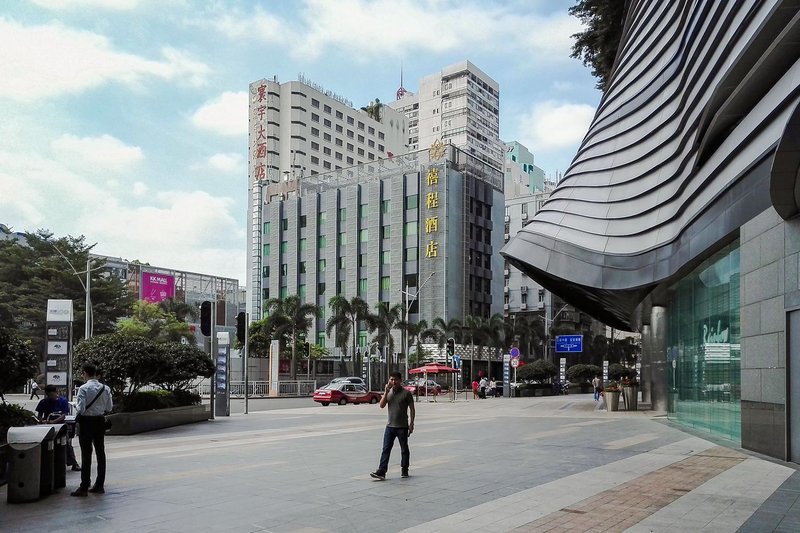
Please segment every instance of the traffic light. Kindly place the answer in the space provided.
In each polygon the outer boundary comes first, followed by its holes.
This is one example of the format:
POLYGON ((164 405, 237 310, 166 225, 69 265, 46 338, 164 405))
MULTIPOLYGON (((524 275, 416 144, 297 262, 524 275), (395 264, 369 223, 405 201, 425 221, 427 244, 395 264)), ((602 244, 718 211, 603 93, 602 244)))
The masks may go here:
POLYGON ((311 354, 311 343, 307 342, 304 342, 304 350, 306 355, 310 360, 311 354))
POLYGON ((211 336, 211 317, 212 305, 210 301, 203 301, 201 305, 200 321, 201 331, 203 335, 207 336, 211 336))
POLYGON ((448 338, 447 341, 447 356, 451 358, 455 355, 455 342, 454 338, 448 338))
POLYGON ((239 343, 243 344, 245 343, 246 331, 247 324, 246 323, 246 312, 241 312, 237 314, 237 321, 236 336, 239 343))

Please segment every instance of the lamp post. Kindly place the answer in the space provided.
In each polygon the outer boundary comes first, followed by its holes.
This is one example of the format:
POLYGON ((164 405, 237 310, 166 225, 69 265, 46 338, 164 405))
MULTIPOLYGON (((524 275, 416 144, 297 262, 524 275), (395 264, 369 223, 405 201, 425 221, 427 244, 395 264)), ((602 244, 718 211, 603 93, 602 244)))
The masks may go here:
POLYGON ((91 298, 90 294, 91 288, 91 272, 104 268, 104 266, 99 266, 91 269, 91 259, 87 254, 86 271, 77 271, 71 262, 55 245, 51 243, 56 252, 65 260, 70 267, 74 275, 78 276, 78 280, 85 292, 85 332, 84 339, 90 339, 93 332, 93 318, 91 298), (86 282, 81 279, 81 274, 86 274, 86 282))
POLYGON ((552 318, 544 317, 543 319, 545 320, 546 346, 545 355, 547 360, 554 363, 553 359, 553 355, 550 351, 550 328, 556 319, 570 304, 565 304, 552 318))
POLYGON ((419 286, 414 294, 408 293, 408 286, 406 283, 405 288, 399 291, 403 294, 405 300, 404 317, 405 327, 403 331, 403 353, 405 357, 405 379, 408 379, 408 355, 407 351, 409 318, 409 314, 410 308, 414 301, 416 301, 422 289, 433 276, 437 272, 433 271, 420 286, 419 286))

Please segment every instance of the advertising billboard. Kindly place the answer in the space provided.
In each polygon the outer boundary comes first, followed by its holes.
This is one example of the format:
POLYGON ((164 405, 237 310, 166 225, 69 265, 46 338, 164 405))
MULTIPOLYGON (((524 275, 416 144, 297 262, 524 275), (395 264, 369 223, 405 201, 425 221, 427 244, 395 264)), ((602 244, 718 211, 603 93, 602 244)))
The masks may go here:
POLYGON ((175 294, 175 280, 174 276, 170 275, 147 272, 142 272, 141 295, 141 299, 151 303, 157 303, 170 298, 174 298, 175 294))

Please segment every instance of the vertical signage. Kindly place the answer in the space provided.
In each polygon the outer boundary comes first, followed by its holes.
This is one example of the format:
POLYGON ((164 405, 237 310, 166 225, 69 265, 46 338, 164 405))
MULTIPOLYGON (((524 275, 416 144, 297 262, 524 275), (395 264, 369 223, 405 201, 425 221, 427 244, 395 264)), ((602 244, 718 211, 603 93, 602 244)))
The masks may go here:
POLYGON ((566 368, 566 358, 562 357, 560 358, 559 373, 559 378, 561 382, 564 382, 566 378, 565 374, 566 368))
POLYGON ((229 380, 228 375, 230 351, 230 334, 227 332, 217 332, 217 350, 215 362, 216 370, 214 379, 215 385, 215 416, 230 416, 229 395, 229 380))
POLYGON ((48 299, 47 303, 46 324, 46 347, 45 362, 46 384, 67 388, 67 396, 71 399, 72 368, 71 370, 72 342, 73 300, 48 299))
POLYGON ((509 398, 510 396, 510 372, 511 354, 503 354, 503 393, 504 397, 509 398))

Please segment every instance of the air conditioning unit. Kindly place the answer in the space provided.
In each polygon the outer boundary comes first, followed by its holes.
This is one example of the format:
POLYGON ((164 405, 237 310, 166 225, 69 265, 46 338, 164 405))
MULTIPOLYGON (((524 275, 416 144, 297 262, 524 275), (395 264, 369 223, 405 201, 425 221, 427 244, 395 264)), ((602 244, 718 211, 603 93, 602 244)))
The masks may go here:
POLYGON ((510 309, 510 305, 507 303, 505 303, 504 306, 504 310, 506 310, 506 311, 510 309))
POLYGON ((526 310, 527 308, 527 303, 521 303, 520 305, 520 309, 522 310, 526 310))
POLYGON ((522 213, 521 216, 522 220, 527 220, 528 218, 528 213, 522 213))
POLYGON ((504 269, 504 276, 507 277, 510 275, 510 270, 508 269, 504 269))
POLYGON ((510 222, 510 218, 512 218, 508 215, 505 215, 504 220, 506 223, 510 222))
POLYGON ((509 292, 509 288, 508 286, 504 286, 504 294, 508 294, 509 292))
POLYGON ((504 236, 504 240, 507 241, 510 239, 510 235, 509 233, 505 233, 504 236))
POLYGON ((521 286, 521 288, 520 289, 522 294, 526 294, 528 289, 527 286, 521 286))

